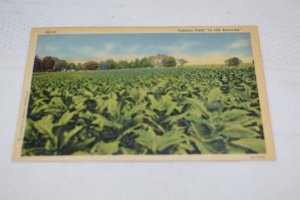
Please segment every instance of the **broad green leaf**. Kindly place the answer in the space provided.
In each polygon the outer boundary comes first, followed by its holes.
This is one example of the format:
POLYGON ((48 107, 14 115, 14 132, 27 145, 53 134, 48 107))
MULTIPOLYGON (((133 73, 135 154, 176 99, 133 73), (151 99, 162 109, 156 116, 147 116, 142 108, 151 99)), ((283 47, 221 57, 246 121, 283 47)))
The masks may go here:
POLYGON ((117 97, 116 93, 113 92, 108 95, 108 99, 106 103, 106 106, 108 110, 109 114, 115 117, 119 116, 120 114, 120 104, 118 104, 117 97))
POLYGON ((190 144, 184 143, 180 143, 177 147, 177 148, 176 154, 182 155, 183 154, 187 154, 187 151, 191 151, 195 148, 189 143, 190 144))
POLYGON ((83 95, 89 98, 93 97, 93 93, 87 90, 84 90, 83 93, 83 95))
POLYGON ((173 115, 168 117, 163 121, 171 124, 173 124, 179 121, 179 120, 183 120, 184 118, 187 114, 188 113, 181 113, 183 114, 173 115))
POLYGON ((52 150, 56 148, 56 146, 49 140, 48 139, 45 145, 45 149, 48 150, 52 150))
POLYGON ((132 155, 134 155, 138 153, 133 149, 128 148, 124 147, 122 147, 120 148, 123 154, 132 155))
POLYGON ((33 102, 33 105, 36 109, 36 107, 40 107, 44 105, 47 105, 44 101, 48 99, 49 98, 35 98, 33 102))
POLYGON ((66 111, 61 117, 58 122, 57 125, 64 125, 68 123, 74 115, 76 112, 74 111, 75 112, 66 111))
POLYGON ((40 114, 38 113, 44 112, 44 109, 45 111, 48 107, 48 105, 46 104, 43 105, 34 107, 30 114, 33 115, 40 114))
POLYGON ((98 125, 101 127, 108 126, 112 126, 112 122, 110 121, 106 118, 100 114, 93 114, 92 117, 93 115, 94 119, 92 122, 93 124, 98 125))
POLYGON ((224 112, 223 114, 222 112, 222 117, 225 121, 229 121, 240 120, 240 118, 244 117, 248 117, 246 116, 249 112, 245 110, 233 109, 234 110, 229 110, 224 112))
POLYGON ((154 90, 156 90, 160 88, 162 88, 167 84, 168 80, 164 79, 166 80, 160 80, 158 84, 154 87, 154 90))
POLYGON ((220 134, 226 137, 234 139, 247 138, 254 138, 260 135, 254 131, 251 130, 251 129, 243 127, 244 126, 237 125, 233 125, 224 129, 220 134))
POLYGON ((208 115, 208 112, 206 107, 202 101, 197 99, 189 98, 185 98, 185 102, 188 103, 189 103, 194 107, 191 110, 191 112, 195 114, 195 115, 199 115, 197 114, 198 112, 201 117, 201 114, 208 115))
POLYGON ((137 135, 138 133, 138 138, 135 139, 138 143, 146 147, 152 151, 152 152, 157 153, 157 137, 153 129, 151 128, 147 129, 149 130, 144 130, 142 129, 136 130, 137 135))
POLYGON ((233 144, 247 148, 252 150, 258 153, 264 153, 266 152, 265 145, 265 141, 262 139, 250 138, 246 138, 248 139, 243 139, 237 140, 230 142, 233 144))
POLYGON ((165 132, 164 128, 158 123, 149 117, 144 117, 144 119, 146 119, 150 122, 161 132, 165 132))
POLYGON ((24 149, 23 147, 22 152, 22 156, 29 156, 42 155, 46 152, 48 153, 49 151, 42 147, 33 147, 35 148, 24 149))
POLYGON ((77 111, 79 112, 86 108, 86 106, 84 102, 85 102, 86 98, 87 97, 81 96, 73 96, 72 99, 72 103, 73 101, 72 108, 73 106, 76 110, 77 111))
POLYGON ((199 120, 195 119, 191 119, 193 120, 190 126, 190 130, 191 130, 197 135, 202 137, 206 137, 211 135, 212 133, 213 135, 213 128, 206 120, 198 119, 199 120))
POLYGON ((53 90, 51 93, 50 91, 50 96, 60 96, 60 94, 59 89, 57 89, 53 90))
POLYGON ((61 98, 59 97, 53 97, 49 103, 49 108, 64 108, 65 106, 61 98))
POLYGON ((79 150, 86 148, 87 148, 88 144, 89 145, 93 142, 94 142, 96 138, 94 137, 90 137, 92 138, 88 138, 83 141, 72 145, 73 147, 79 150))
POLYGON ((194 141, 194 143, 198 149, 202 154, 207 154, 211 153, 208 148, 204 145, 202 141, 197 138, 193 137, 190 137, 190 139, 193 143, 194 141))
POLYGON ((164 109, 161 104, 160 104, 158 100, 156 100, 156 98, 152 95, 148 95, 149 100, 150 98, 151 104, 151 109, 155 109, 160 110, 164 109))
POLYGON ((72 99, 73 104, 75 104, 76 105, 81 103, 85 101, 86 99, 86 98, 82 96, 76 95, 77 96, 73 96, 72 99))
POLYGON ((214 138, 216 139, 212 139, 209 141, 203 141, 203 143, 202 143, 210 153, 216 153, 214 154, 223 153, 221 154, 225 153, 228 153, 226 147, 226 141, 225 141, 221 138, 214 138))
POLYGON ((92 154, 103 155, 111 155, 117 152, 119 148, 119 141, 115 141, 115 142, 106 143, 102 142, 99 142, 92 147, 91 152, 92 154))
POLYGON ((44 117, 40 120, 33 123, 34 127, 39 131, 39 133, 44 135, 49 138, 54 139, 56 136, 53 134, 52 129, 54 125, 52 121, 53 119, 54 118, 50 115, 48 115, 44 117))
POLYGON ((247 148, 241 146, 229 144, 227 144, 226 148, 228 149, 228 153, 231 154, 245 154, 247 150, 247 148))
POLYGON ((169 102, 165 102, 164 106, 165 105, 167 110, 166 112, 166 115, 170 115, 175 109, 179 110, 181 110, 176 108, 178 107, 177 103, 170 101, 169 102))
POLYGON ((76 135, 80 130, 82 130, 83 127, 81 126, 76 126, 75 128, 68 132, 65 132, 63 135, 63 140, 61 146, 62 147, 67 144, 69 143, 70 139, 76 135))
POLYGON ((211 89, 207 95, 208 102, 211 103, 215 101, 219 100, 220 97, 222 93, 220 89, 221 88, 213 88, 212 91, 211 89))
POLYGON ((157 149, 158 151, 162 151, 168 147, 172 145, 180 144, 180 143, 184 141, 184 136, 183 138, 184 131, 182 127, 173 126, 173 128, 169 131, 165 132, 162 136, 156 136, 157 145, 157 149))
POLYGON ((261 119, 254 117, 245 118, 248 120, 237 120, 238 123, 246 127, 248 126, 249 128, 252 124, 253 127, 253 125, 257 125, 258 126, 262 124, 261 119))
POLYGON ((137 105, 135 105, 130 109, 122 111, 125 113, 122 114, 122 118, 126 119, 124 120, 129 120, 133 118, 133 116, 131 115, 136 114, 145 110, 146 110, 146 102, 142 103, 141 103, 137 105))

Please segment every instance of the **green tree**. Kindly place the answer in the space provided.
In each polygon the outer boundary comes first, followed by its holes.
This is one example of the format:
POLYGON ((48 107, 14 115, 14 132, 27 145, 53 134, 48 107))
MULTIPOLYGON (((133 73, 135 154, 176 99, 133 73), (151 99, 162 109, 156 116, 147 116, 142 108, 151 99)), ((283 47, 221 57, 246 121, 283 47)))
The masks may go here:
POLYGON ((167 57, 166 56, 163 60, 163 64, 164 62, 163 66, 167 67, 171 67, 176 66, 176 59, 174 57, 170 56, 167 57))
POLYGON ((42 61, 42 71, 52 71, 55 64, 55 62, 54 58, 50 56, 47 56, 43 58, 42 61))
POLYGON ((34 61, 33 71, 36 72, 42 71, 43 70, 42 67, 42 61, 36 54, 34 61))
POLYGON ((77 71, 81 69, 81 65, 83 64, 79 63, 75 66, 75 70, 77 71))
POLYGON ((148 59, 153 66, 156 67, 161 67, 165 66, 164 60, 168 57, 167 55, 163 54, 159 54, 155 56, 152 56, 148 57, 148 59))
POLYGON ((121 60, 117 62, 117 69, 128 68, 129 68, 129 64, 127 60, 121 60))
POLYGON ((67 64, 67 69, 70 70, 75 70, 76 69, 76 65, 72 62, 67 64))
POLYGON ((52 69, 54 71, 62 71, 67 69, 67 67, 68 63, 64 60, 57 59, 53 59, 55 60, 55 63, 52 69))
POLYGON ((107 61, 106 59, 107 66, 108 64, 108 69, 116 69, 117 67, 117 63, 112 59, 108 59, 107 61))
POLYGON ((96 70, 98 67, 98 63, 94 61, 90 61, 85 63, 81 66, 81 69, 86 70, 96 70))
POLYGON ((240 59, 236 57, 233 57, 225 61, 225 64, 228 66, 235 66, 235 67, 239 66, 242 62, 242 60, 240 60, 240 59))
POLYGON ((140 61, 137 57, 135 60, 130 62, 130 68, 139 68, 139 65, 140 61))
POLYGON ((106 61, 100 61, 98 65, 99 66, 98 69, 101 70, 107 70, 109 66, 108 65, 106 61))
POLYGON ((150 60, 150 59, 145 57, 141 59, 136 58, 135 60, 130 62, 129 65, 130 68, 142 68, 153 67, 153 65, 150 60))
POLYGON ((148 58, 145 57, 141 59, 139 65, 139 67, 143 68, 152 67, 153 67, 153 65, 148 58))
POLYGON ((181 68, 184 64, 188 63, 188 61, 184 59, 179 59, 177 62, 177 63, 181 68))

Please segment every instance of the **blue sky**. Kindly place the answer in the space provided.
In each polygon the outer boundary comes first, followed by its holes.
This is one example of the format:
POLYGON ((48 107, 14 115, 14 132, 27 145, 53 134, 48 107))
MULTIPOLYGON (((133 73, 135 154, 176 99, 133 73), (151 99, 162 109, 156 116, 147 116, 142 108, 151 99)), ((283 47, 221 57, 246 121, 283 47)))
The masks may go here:
POLYGON ((54 56, 69 61, 76 62, 99 61, 111 58, 117 60, 123 59, 130 60, 160 54, 165 54, 179 58, 184 58, 191 64, 217 64, 224 63, 224 60, 234 56, 241 58, 245 62, 250 62, 252 59, 252 53, 250 35, 249 33, 141 33, 139 34, 73 34, 51 35, 42 35, 38 36, 37 47, 36 54, 41 57, 48 56, 54 56))

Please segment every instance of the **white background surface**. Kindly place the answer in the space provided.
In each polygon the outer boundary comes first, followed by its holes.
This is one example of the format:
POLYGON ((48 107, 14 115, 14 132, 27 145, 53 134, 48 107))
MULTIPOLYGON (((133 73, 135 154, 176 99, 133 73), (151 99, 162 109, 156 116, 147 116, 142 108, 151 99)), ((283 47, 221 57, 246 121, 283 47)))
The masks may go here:
POLYGON ((151 1, 143 0, 103 1, 19 0, 0 0, 0 7, 0 170, 0 200, 20 199, 25 200, 80 199, 107 199, 111 200, 120 199, 138 200, 143 199, 198 199, 241 199, 245 200, 262 199, 300 199, 300 60, 300 0, 266 1, 258 0, 240 1, 211 0, 207 1, 193 0, 166 0, 151 1), (277 161, 217 162, 126 162, 64 163, 15 163, 11 161, 19 108, 19 104, 25 67, 30 31, 32 27, 55 26, 129 26, 157 25, 259 25, 266 80, 277 155, 277 161))

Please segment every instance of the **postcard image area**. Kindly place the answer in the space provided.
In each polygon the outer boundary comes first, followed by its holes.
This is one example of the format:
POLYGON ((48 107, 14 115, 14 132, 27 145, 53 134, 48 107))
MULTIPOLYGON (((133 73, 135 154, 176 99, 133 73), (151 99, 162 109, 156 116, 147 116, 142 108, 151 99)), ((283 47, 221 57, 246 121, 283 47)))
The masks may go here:
POLYGON ((275 160, 273 141, 257 27, 251 26, 238 26, 236 27, 97 27, 75 28, 34 28, 32 32, 22 97, 14 151, 14 161, 53 161, 136 160, 275 160))

